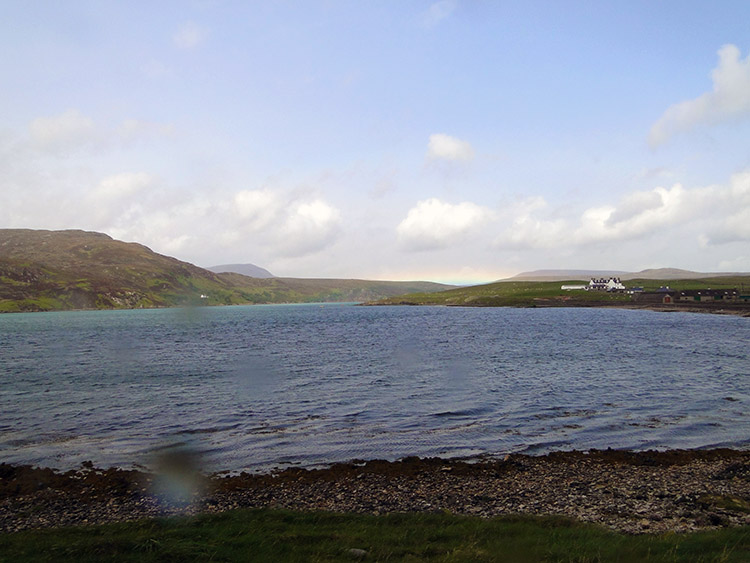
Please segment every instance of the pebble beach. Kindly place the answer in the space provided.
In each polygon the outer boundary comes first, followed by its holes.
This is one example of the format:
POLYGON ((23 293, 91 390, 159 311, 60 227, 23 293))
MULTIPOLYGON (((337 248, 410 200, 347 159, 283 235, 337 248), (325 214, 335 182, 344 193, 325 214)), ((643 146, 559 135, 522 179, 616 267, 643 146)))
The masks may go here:
POLYGON ((346 463, 313 470, 294 468, 264 474, 192 475, 181 497, 166 499, 159 485, 165 476, 137 470, 99 469, 89 464, 64 473, 50 469, 0 464, 0 532, 11 532, 32 529, 126 521, 163 516, 214 513, 243 508, 279 508, 306 511, 328 511, 346 513, 448 512, 483 517, 518 514, 563 516, 630 534, 694 531, 729 526, 750 525, 750 452, 730 449, 631 452, 614 450, 558 452, 543 456, 509 455, 502 459, 457 460, 408 458, 393 462, 378 460, 346 463))

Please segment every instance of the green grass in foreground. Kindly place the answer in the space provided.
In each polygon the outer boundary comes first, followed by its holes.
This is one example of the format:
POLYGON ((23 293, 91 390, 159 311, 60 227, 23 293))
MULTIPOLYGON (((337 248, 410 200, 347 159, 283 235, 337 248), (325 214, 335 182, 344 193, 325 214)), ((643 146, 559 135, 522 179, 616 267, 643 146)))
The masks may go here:
POLYGON ((95 527, 34 531, 0 535, 0 561, 151 561, 351 561, 359 558, 351 549, 366 550, 365 561, 569 561, 584 562, 607 561, 692 561, 745 562, 750 560, 750 527, 689 534, 628 536, 558 518, 505 517, 488 520, 444 514, 351 515, 263 510, 252 510, 189 518, 153 520, 95 527))

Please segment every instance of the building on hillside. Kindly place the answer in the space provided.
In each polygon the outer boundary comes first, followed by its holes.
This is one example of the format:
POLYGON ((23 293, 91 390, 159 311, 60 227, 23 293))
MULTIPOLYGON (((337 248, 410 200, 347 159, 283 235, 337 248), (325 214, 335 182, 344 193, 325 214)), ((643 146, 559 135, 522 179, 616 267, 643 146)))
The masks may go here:
POLYGON ((679 301, 684 302, 688 301, 693 302, 706 302, 729 301, 738 301, 740 298, 739 294, 736 288, 732 289, 715 290, 709 289, 687 290, 680 291, 677 297, 679 301))
POLYGON ((625 291, 625 287, 619 278, 611 277, 609 278, 592 278, 588 285, 587 290, 606 291, 610 292, 617 291, 625 291))
POLYGON ((634 293, 633 298, 634 302, 646 304, 673 304, 677 299, 677 291, 672 290, 668 287, 664 287, 664 286, 655 291, 634 293))
POLYGON ((610 292, 617 291, 625 291, 626 289, 619 278, 609 277, 611 278, 591 278, 589 284, 564 285, 560 286, 562 290, 584 290, 588 291, 592 290, 599 291, 606 291, 610 292))

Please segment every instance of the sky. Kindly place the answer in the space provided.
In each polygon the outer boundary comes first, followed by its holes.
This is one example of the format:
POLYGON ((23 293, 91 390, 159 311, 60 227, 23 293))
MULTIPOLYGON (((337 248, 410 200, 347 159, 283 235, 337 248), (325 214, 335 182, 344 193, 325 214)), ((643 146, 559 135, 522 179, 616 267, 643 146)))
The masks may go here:
POLYGON ((667 266, 707 272, 750 270, 750 1, 643 1, 361 0, 251 1, 196 0, 145 2, 4 0, 0 28, 0 228, 75 229, 98 231, 204 267, 229 263, 254 263, 279 276, 381 279, 481 283, 536 269, 640 270, 667 266))

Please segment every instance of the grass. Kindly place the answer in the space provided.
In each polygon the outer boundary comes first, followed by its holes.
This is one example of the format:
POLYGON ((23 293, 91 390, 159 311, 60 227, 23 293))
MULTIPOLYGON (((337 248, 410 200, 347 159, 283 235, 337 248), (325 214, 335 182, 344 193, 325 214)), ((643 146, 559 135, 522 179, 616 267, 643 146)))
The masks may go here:
POLYGON ((112 525, 22 532, 0 536, 0 562, 37 561, 73 561, 80 563, 91 561, 349 561, 361 559, 368 561, 457 561, 580 562, 613 561, 700 562, 737 562, 750 560, 750 527, 726 529, 682 535, 677 534, 629 536, 615 533, 602 528, 559 518, 512 517, 484 519, 443 514, 346 515, 317 512, 295 512, 263 509, 231 512, 218 515, 144 521, 112 525), (365 550, 365 556, 349 550, 365 550))
MULTIPOLYGON (((610 303, 615 304, 631 302, 631 297, 627 294, 577 290, 569 291, 560 289, 562 285, 582 283, 583 280, 547 282, 507 281, 455 289, 433 293, 414 293, 381 300, 382 304, 397 304, 402 302, 427 305, 515 306, 526 307, 541 305, 546 301, 557 301, 562 304, 589 303, 610 303)), ((643 287, 645 291, 654 291, 662 286, 668 286, 676 290, 711 288, 716 289, 745 289, 750 292, 750 276, 737 276, 687 280, 630 280, 625 283, 629 287, 643 287)))
POLYGON ((580 298, 589 301, 612 301, 617 302, 629 300, 629 296, 622 294, 602 292, 577 292, 561 290, 561 285, 569 282, 499 282, 490 284, 455 289, 434 293, 416 293, 383 300, 382 303, 396 303, 403 301, 420 304, 447 305, 520 306, 533 306, 540 300, 545 300, 566 298, 573 299, 580 298))

